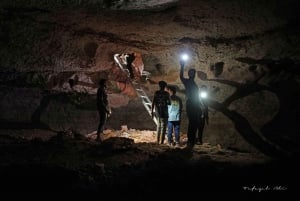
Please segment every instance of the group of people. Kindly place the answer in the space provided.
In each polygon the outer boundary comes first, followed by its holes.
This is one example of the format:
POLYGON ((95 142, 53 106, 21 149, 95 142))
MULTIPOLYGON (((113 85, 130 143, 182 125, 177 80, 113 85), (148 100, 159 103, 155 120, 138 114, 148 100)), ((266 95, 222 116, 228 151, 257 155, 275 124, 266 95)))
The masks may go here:
MULTIPOLYGON (((167 141, 169 146, 180 147, 180 128, 183 106, 181 98, 176 95, 176 87, 168 84, 164 81, 158 81, 159 89, 154 94, 152 102, 151 112, 152 118, 155 116, 157 120, 157 144, 164 144, 166 132, 167 132, 167 141), (173 137, 173 132, 174 134, 174 140, 173 137)), ((185 88, 186 102, 186 111, 188 119, 187 142, 187 147, 192 147, 196 144, 202 144, 203 131, 205 124, 208 124, 209 119, 208 112, 208 107, 205 100, 200 97, 200 90, 195 81, 196 72, 195 68, 188 71, 188 78, 184 78, 184 68, 185 62, 180 60, 180 79, 185 88)), ((108 104, 106 89, 106 79, 100 79, 99 86, 97 93, 97 105, 99 113, 99 124, 97 132, 97 140, 101 142, 101 135, 103 132, 103 127, 107 118, 111 113, 108 104)), ((206 88, 202 86, 202 90, 206 88)))
MULTIPOLYGON (((184 67, 185 63, 182 59, 180 62, 180 79, 183 84, 185 88, 186 96, 186 111, 189 123, 188 124, 188 129, 187 134, 188 140, 187 144, 189 147, 193 147, 196 143, 202 144, 203 143, 202 139, 204 126, 209 123, 208 108, 207 104, 205 100, 201 98, 199 89, 195 81, 196 71, 195 69, 189 69, 188 74, 188 78, 184 78, 184 67), (198 134, 198 138, 196 138, 197 133, 198 134)), ((206 87, 204 86, 200 89, 204 90, 206 87)))
MULTIPOLYGON (((161 81, 158 83, 160 89, 155 92, 152 103, 152 117, 154 117, 154 110, 157 120, 157 144, 163 144, 165 139, 166 129, 167 131, 168 145, 172 146, 175 145, 176 147, 180 146, 180 124, 182 113, 182 100, 176 94, 176 86, 168 86, 165 81, 161 81), (173 141, 173 132, 175 137, 175 141, 173 141)), ((195 69, 190 69, 188 72, 188 78, 184 78, 184 60, 179 63, 181 67, 180 72, 180 79, 183 84, 185 88, 186 96, 186 111, 188 119, 188 126, 187 137, 188 137, 187 146, 192 147, 196 144, 202 144, 203 132, 205 124, 208 124, 209 120, 208 111, 208 107, 205 100, 200 97, 200 90, 207 90, 204 85, 199 89, 195 81, 196 72, 195 69)))
POLYGON ((170 146, 174 145, 179 147, 180 133, 180 124, 182 109, 182 101, 180 97, 176 96, 176 86, 168 86, 165 81, 161 81, 158 83, 160 89, 156 91, 153 97, 151 111, 152 119, 155 114, 157 121, 157 144, 164 144, 165 136, 168 127, 168 131, 167 135, 168 139, 168 143, 170 146), (175 141, 174 143, 173 139, 172 135, 174 129, 175 141))

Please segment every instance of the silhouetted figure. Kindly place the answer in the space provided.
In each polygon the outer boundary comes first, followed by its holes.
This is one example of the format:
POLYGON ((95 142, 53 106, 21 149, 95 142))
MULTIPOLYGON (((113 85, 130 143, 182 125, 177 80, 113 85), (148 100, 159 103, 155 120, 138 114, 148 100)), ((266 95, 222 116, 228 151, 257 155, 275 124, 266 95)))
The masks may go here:
POLYGON ((157 84, 159 84, 160 89, 155 92, 152 103, 151 111, 152 119, 154 116, 154 108, 155 110, 155 114, 157 118, 158 123, 157 128, 157 142, 159 145, 159 143, 163 144, 164 142, 166 131, 167 124, 168 120, 168 105, 170 105, 170 97, 168 92, 164 90, 167 85, 168 84, 164 81, 161 81, 157 84))
POLYGON ((129 71, 131 80, 132 79, 134 79, 134 75, 133 68, 132 64, 135 59, 135 57, 134 53, 130 53, 132 54, 128 54, 126 57, 127 68, 129 71))
POLYGON ((74 79, 69 79, 69 84, 71 89, 74 87, 75 83, 74 79))
POLYGON ((172 134, 174 129, 175 143, 175 147, 179 147, 180 145, 180 122, 181 118, 182 108, 183 107, 181 98, 176 95, 176 88, 173 86, 169 86, 168 89, 169 89, 171 105, 168 105, 168 145, 170 146, 174 145, 172 144, 174 143, 172 134))
POLYGON ((186 101, 186 109, 188 120, 188 129, 187 134, 188 140, 187 144, 189 147, 193 147, 195 143, 196 133, 199 128, 199 123, 201 119, 201 112, 199 94, 199 89, 197 85, 194 80, 195 78, 196 73, 195 69, 190 69, 188 72, 188 78, 184 78, 184 68, 185 62, 181 60, 180 63, 181 68, 180 71, 180 79, 184 85, 187 100, 186 101))
POLYGON ((202 138, 203 136, 203 131, 205 126, 205 122, 208 126, 209 119, 208 112, 208 107, 206 102, 207 98, 206 96, 207 94, 207 87, 204 85, 202 85, 199 90, 200 106, 201 110, 201 114, 198 125, 197 132, 198 135, 196 137, 196 144, 202 144, 203 142, 202 138))
POLYGON ((99 123, 97 131, 97 139, 95 140, 101 141, 101 134, 103 134, 103 128, 108 116, 111 114, 109 113, 111 113, 109 108, 107 95, 106 88, 106 79, 101 79, 99 82, 99 87, 97 91, 97 107, 99 114, 99 123))

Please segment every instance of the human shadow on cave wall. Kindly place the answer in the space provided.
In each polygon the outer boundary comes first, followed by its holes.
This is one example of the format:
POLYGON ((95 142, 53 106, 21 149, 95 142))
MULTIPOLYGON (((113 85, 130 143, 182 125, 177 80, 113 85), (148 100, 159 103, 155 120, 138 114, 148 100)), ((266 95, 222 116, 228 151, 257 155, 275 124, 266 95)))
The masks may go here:
POLYGON ((299 129, 297 125, 299 121, 299 111, 300 107, 298 101, 300 97, 300 85, 293 78, 298 75, 300 71, 296 69, 300 69, 299 62, 295 62, 288 59, 272 61, 273 60, 257 60, 249 58, 239 58, 239 61, 242 61, 252 65, 255 64, 261 64, 266 66, 269 70, 268 74, 264 73, 257 77, 257 79, 251 83, 243 84, 227 80, 213 79, 206 79, 209 81, 213 81, 229 85, 236 87, 236 91, 222 103, 212 100, 209 102, 209 106, 221 112, 234 122, 236 130, 244 137, 244 139, 248 142, 267 155, 280 157, 293 156, 299 153, 299 129), (271 91, 278 97, 280 105, 279 111, 273 119, 262 127, 261 131, 265 138, 260 137, 259 134, 254 131, 247 119, 237 112, 227 109, 228 106, 234 101, 249 95, 263 90, 271 91), (258 84, 258 81, 265 76, 271 78, 268 86, 258 84))

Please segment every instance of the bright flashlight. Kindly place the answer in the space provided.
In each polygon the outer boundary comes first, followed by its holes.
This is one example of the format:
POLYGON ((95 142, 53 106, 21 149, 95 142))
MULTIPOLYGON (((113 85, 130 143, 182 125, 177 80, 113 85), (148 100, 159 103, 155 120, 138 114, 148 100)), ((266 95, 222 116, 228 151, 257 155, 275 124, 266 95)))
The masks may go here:
POLYGON ((188 56, 187 54, 182 54, 181 57, 182 62, 183 61, 187 61, 189 57, 188 56))
POLYGON ((200 97, 203 98, 207 98, 207 92, 203 91, 201 92, 200 93, 200 97))

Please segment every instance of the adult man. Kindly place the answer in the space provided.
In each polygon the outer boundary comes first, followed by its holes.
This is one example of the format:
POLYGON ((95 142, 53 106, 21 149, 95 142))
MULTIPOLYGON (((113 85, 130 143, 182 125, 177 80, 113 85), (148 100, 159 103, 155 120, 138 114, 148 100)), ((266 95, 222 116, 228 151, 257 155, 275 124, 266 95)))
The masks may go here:
POLYGON ((164 90, 167 85, 168 84, 164 81, 159 81, 159 85, 160 89, 155 92, 152 103, 151 111, 152 119, 154 115, 154 108, 155 110, 155 111, 158 123, 157 128, 157 141, 158 145, 159 143, 163 144, 164 142, 166 132, 166 128, 168 119, 168 105, 170 105, 170 97, 168 92, 164 90))
POLYGON ((102 133, 103 135, 103 128, 108 116, 109 115, 111 114, 108 103, 106 88, 106 84, 107 80, 105 79, 101 79, 99 82, 99 87, 97 91, 97 107, 99 114, 99 123, 97 131, 97 136, 96 140, 98 141, 102 141, 101 136, 102 133))
POLYGON ((200 123, 202 113, 201 111, 199 95, 199 89, 194 79, 195 79, 196 71, 195 69, 189 69, 188 74, 188 78, 184 78, 184 67, 185 63, 182 59, 180 62, 181 69, 180 67, 180 79, 184 85, 187 100, 186 101, 186 110, 188 118, 188 129, 187 133, 188 141, 187 143, 188 147, 193 147, 195 143, 196 133, 198 129, 199 121, 200 123))
POLYGON ((206 101, 206 97, 205 97, 207 93, 207 86, 203 85, 202 85, 199 90, 200 98, 199 96, 200 100, 201 116, 202 117, 200 117, 197 130, 198 130, 198 138, 196 135, 196 144, 200 144, 200 146, 203 142, 202 138, 203 136, 203 131, 205 126, 205 122, 208 126, 209 119, 208 112, 208 107, 206 101))
POLYGON ((133 66, 132 64, 135 59, 135 57, 134 53, 129 53, 131 54, 127 54, 126 58, 127 68, 129 71, 131 80, 132 79, 134 79, 134 71, 133 66))

